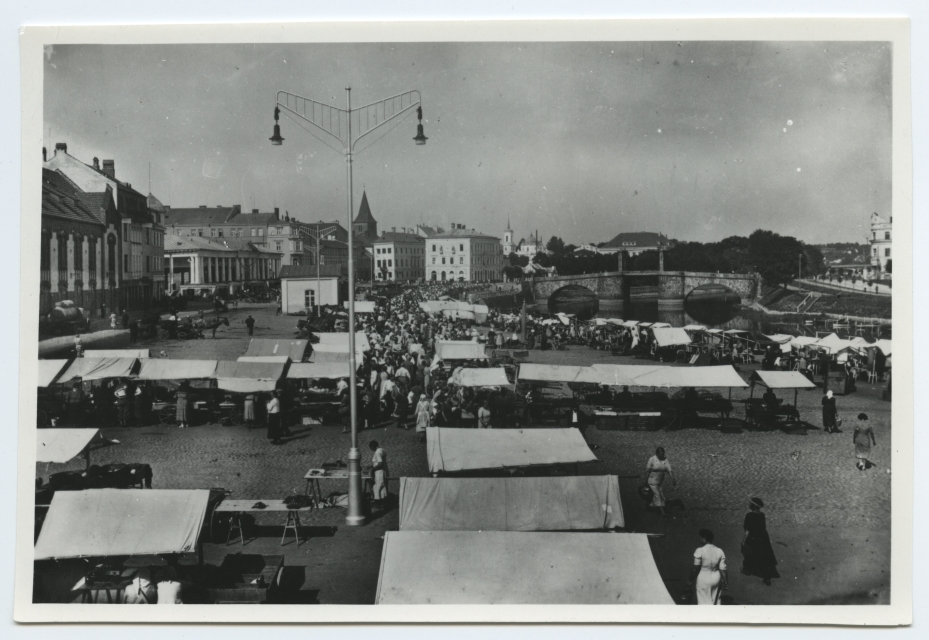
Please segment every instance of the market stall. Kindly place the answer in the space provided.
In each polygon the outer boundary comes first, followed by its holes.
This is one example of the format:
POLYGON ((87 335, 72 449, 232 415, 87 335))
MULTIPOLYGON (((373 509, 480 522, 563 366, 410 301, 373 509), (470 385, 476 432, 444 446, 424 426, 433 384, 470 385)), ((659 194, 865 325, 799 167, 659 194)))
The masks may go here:
POLYGON ((103 358, 131 358, 146 359, 150 358, 150 349, 84 349, 84 357, 103 358))
POLYGON ((769 371, 757 370, 752 373, 750 378, 751 388, 751 397, 745 401, 746 415, 746 421, 756 427, 765 427, 769 428, 775 426, 782 420, 788 423, 798 422, 800 418, 797 406, 798 390, 803 389, 813 389, 817 386, 798 371, 769 371), (794 390, 794 405, 783 404, 782 400, 775 397, 775 390, 794 390), (765 397, 757 399, 753 397, 756 385, 765 387, 769 390, 765 397))
POLYGON ((308 340, 252 338, 244 357, 250 358, 261 357, 287 357, 294 362, 301 362, 306 358, 309 342, 308 340))
POLYGON ((46 388, 57 382, 62 373, 64 372, 70 362, 70 359, 56 359, 48 360, 38 359, 38 375, 37 386, 40 388, 46 388))
POLYGON ((438 478, 401 477, 399 501, 400 530, 544 531, 612 529, 625 526, 620 499, 618 478, 614 476, 563 476, 558 477, 438 478))
POLYGON ((111 378, 126 378, 137 372, 141 366, 138 358, 104 357, 100 358, 90 357, 76 358, 58 378, 57 383, 65 383, 79 379, 86 382, 111 378))
POLYGON ((434 474, 458 473, 479 470, 510 470, 578 464, 597 460, 578 430, 573 428, 557 429, 464 429, 431 427, 426 430, 427 442, 427 459, 430 472, 434 474))
POLYGON ((375 604, 675 604, 658 573, 647 534, 485 531, 390 531, 385 535, 375 604))

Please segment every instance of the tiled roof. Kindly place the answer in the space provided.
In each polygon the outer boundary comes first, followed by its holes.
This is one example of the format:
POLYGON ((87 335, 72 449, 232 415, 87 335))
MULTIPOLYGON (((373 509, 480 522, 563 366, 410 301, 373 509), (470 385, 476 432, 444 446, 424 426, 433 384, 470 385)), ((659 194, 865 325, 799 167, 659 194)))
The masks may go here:
MULTIPOLYGON (((279 276, 281 279, 288 278, 315 278, 317 275, 317 265, 286 265, 281 268, 279 276)), ((320 277, 338 277, 342 275, 343 265, 339 264, 321 264, 319 267, 319 273, 320 277)))
POLYGON ((165 227, 173 225, 182 226, 200 225, 204 226, 214 224, 226 224, 228 219, 240 210, 238 205, 229 207, 166 208, 165 217, 165 227))
POLYGON ((276 224, 286 224, 284 220, 279 220, 276 214, 272 212, 258 213, 241 213, 232 217, 227 223, 230 224, 248 226, 262 226, 276 224))
POLYGON ((419 230, 425 233, 427 237, 432 237, 445 232, 441 227, 434 227, 423 225, 419 225, 419 230))
POLYGON ((103 232, 103 225, 86 207, 82 202, 71 195, 53 189, 47 186, 43 186, 42 199, 42 215, 55 217, 98 226, 103 232))
POLYGON ((630 232, 628 233, 620 233, 602 246, 611 248, 627 246, 656 246, 659 244, 668 244, 668 238, 662 234, 653 232, 630 232))
POLYGON ((363 192, 362 201, 357 215, 353 222, 356 224, 361 223, 376 224, 376 220, 374 219, 369 206, 366 194, 366 192, 363 192))
POLYGON ((197 236, 182 236, 167 234, 164 239, 164 252, 187 252, 204 250, 208 251, 233 252, 272 253, 280 255, 280 252, 269 251, 252 244, 250 240, 242 238, 209 238, 197 236))
POLYGON ((431 238, 435 238, 481 238, 495 240, 499 241, 499 238, 478 232, 476 230, 460 229, 454 229, 437 234, 431 238))
POLYGON ((159 212, 163 212, 166 210, 164 205, 160 201, 157 197, 150 193, 149 192, 147 200, 147 204, 148 208, 159 212))
POLYGON ((415 234, 395 232, 383 232, 381 236, 374 240, 374 244, 377 244, 393 242, 425 242, 425 238, 415 234))

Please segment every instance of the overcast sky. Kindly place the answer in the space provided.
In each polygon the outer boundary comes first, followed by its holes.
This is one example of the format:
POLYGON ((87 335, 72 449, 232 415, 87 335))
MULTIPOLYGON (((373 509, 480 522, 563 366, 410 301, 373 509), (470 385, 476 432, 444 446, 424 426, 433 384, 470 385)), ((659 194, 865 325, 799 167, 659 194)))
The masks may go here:
POLYGON ((151 164, 151 191, 166 204, 183 207, 241 204, 244 209, 277 207, 304 221, 346 219, 345 159, 282 116, 283 147, 270 146, 276 90, 284 90, 345 107, 345 87, 351 84, 353 105, 362 105, 414 88, 422 91, 427 146, 414 146, 414 115, 354 158, 355 210, 365 189, 380 228, 463 222, 486 233, 501 235, 509 215, 517 239, 538 228, 545 239, 555 234, 574 244, 607 240, 620 231, 659 231, 679 240, 712 241, 765 228, 809 242, 864 241, 873 210, 888 216, 891 204, 891 45, 862 43, 645 43, 59 46, 47 50, 45 73, 45 142, 51 154, 55 142, 67 142, 71 154, 89 163, 94 156, 115 160, 117 177, 145 193, 151 164))

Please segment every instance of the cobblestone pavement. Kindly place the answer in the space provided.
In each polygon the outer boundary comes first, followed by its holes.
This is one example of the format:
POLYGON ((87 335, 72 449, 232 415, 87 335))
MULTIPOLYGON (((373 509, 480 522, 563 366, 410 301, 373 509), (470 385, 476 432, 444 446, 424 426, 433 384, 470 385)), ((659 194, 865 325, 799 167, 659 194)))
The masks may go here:
MULTIPOLYGON (((801 391, 798 402, 801 417, 811 425, 806 435, 771 432, 722 433, 706 420, 707 428, 651 432, 600 431, 593 427, 586 432, 599 460, 582 472, 619 475, 628 530, 664 534, 653 541, 656 560, 673 596, 678 594, 686 580, 700 527, 711 528, 730 560, 731 601, 741 604, 872 603, 889 601, 891 455, 890 450, 890 404, 880 399, 881 386, 859 383, 857 393, 838 397, 839 412, 846 420, 845 432, 831 436, 821 431, 821 390, 801 391), (782 578, 769 587, 739 573, 741 524, 751 495, 764 498, 769 527, 782 578), (666 519, 646 510, 636 492, 645 463, 658 445, 665 447, 679 483, 676 489, 667 485, 668 498, 679 498, 685 506, 666 519), (868 413, 878 443, 872 453, 876 467, 864 473, 855 469, 850 424, 860 410, 868 413)), ((122 444, 94 453, 94 463, 145 462, 153 466, 155 488, 196 488, 225 487, 238 499, 280 499, 293 492, 304 492, 303 473, 328 461, 348 459, 349 437, 337 426, 293 426, 294 436, 278 447, 266 442, 263 430, 210 425, 181 430, 161 427, 105 430, 122 444)), ((307 538, 298 548, 291 538, 283 549, 301 592, 297 601, 328 603, 370 603, 374 600, 384 530, 397 529, 397 510, 375 514, 370 525, 358 528, 344 526, 345 509, 333 508, 302 516, 307 538)), ((251 312, 258 321, 255 337, 290 336, 297 318, 276 316, 266 308, 242 309, 228 314, 232 327, 220 329, 215 340, 150 344, 174 358, 237 358, 248 348, 243 319, 251 312)), ((370 463, 369 441, 376 438, 388 454, 391 477, 428 475, 425 448, 412 432, 391 428, 360 432, 359 442, 365 466, 370 463)), ((270 553, 279 550, 283 514, 259 514, 244 549, 238 543, 206 545, 207 562, 220 562, 225 552, 270 553)), ((576 346, 564 352, 531 352, 533 362, 575 364, 636 362, 576 346)), ((75 462, 65 465, 39 465, 39 475, 81 466, 75 462)), ((347 491, 345 481, 324 481, 323 493, 347 491)), ((741 417, 740 401, 749 390, 732 390, 737 417, 741 417)), ((391 491, 396 496, 398 483, 392 480, 391 491)))

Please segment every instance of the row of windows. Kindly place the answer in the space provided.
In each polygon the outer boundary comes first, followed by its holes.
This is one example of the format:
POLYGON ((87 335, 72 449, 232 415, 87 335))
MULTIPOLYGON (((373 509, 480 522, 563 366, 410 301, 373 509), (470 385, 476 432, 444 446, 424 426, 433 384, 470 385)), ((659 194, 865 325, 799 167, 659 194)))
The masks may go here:
MULTIPOLYGON (((425 249, 418 248, 398 247, 396 253, 399 254, 423 254, 425 249)), ((393 254, 393 247, 387 246, 389 247, 375 247, 376 254, 393 254)))
MULTIPOLYGON (((884 235, 884 240, 891 240, 891 232, 885 230, 884 235)), ((876 232, 873 232, 873 239, 876 240, 878 239, 878 232, 874 231, 876 232)))
MULTIPOLYGON (((889 248, 885 248, 884 251, 884 257, 888 257, 888 259, 891 255, 891 249, 889 248)), ((878 256, 878 248, 874 247, 872 251, 872 255, 876 257, 878 256)))

